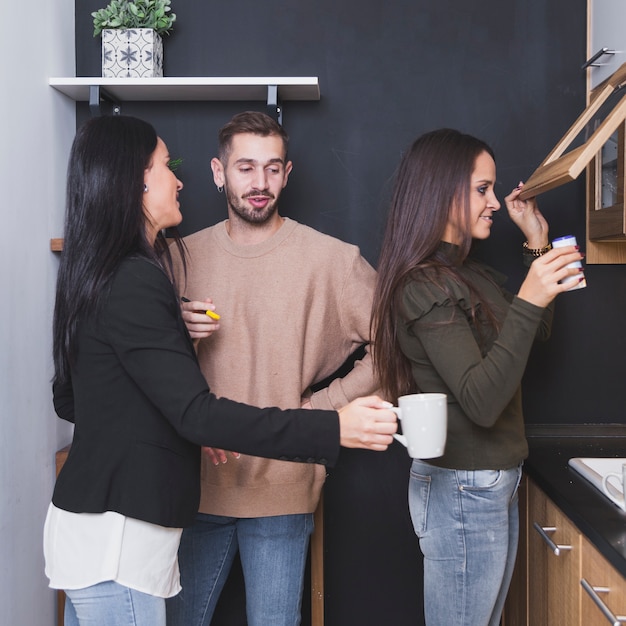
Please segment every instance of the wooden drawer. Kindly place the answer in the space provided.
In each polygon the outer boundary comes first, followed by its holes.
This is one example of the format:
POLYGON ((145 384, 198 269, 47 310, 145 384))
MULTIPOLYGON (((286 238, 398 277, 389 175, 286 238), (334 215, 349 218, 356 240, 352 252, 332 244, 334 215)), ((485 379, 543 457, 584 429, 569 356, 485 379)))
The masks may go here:
POLYGON ((503 626, 601 626, 626 624, 626 579, 614 569, 592 544, 531 479, 524 477, 520 498, 520 540, 516 569, 505 607, 503 626))
POLYGON ((603 626, 607 624, 626 624, 626 580, 616 571, 587 539, 583 537, 582 542, 581 597, 581 625, 590 626, 603 626))
POLYGON ((535 485, 529 488, 528 499, 528 623, 535 625, 579 625, 580 605, 580 565, 581 537, 579 531, 551 500, 535 485))

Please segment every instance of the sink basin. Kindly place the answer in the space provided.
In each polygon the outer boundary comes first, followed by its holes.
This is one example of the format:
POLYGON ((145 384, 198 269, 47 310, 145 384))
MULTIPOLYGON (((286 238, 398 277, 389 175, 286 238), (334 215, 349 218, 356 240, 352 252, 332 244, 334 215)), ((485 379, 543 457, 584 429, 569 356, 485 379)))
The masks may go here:
POLYGON ((608 493, 605 492, 602 486, 603 477, 610 473, 616 473, 622 476, 622 465, 626 463, 626 458, 584 458, 578 457, 569 459, 568 463, 570 467, 579 473, 593 485, 603 495, 610 500, 621 509, 625 511, 623 486, 621 489, 618 480, 612 479, 607 483, 608 493))

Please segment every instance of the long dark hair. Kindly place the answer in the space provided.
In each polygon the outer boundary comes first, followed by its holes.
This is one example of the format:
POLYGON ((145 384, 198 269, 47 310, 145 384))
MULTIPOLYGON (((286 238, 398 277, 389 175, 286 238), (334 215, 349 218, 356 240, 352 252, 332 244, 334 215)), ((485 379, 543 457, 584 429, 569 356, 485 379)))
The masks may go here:
POLYGON ((461 224, 469 225, 469 207, 470 181, 477 157, 484 151, 494 157, 492 150, 484 141, 451 129, 440 129, 420 136, 403 156, 397 171, 379 261, 372 316, 373 358, 375 371, 384 394, 393 401, 399 396, 416 390, 409 362, 400 350, 397 340, 397 323, 402 317, 401 296, 404 285, 421 270, 427 270, 429 280, 434 280, 443 287, 443 278, 448 275, 458 282, 465 283, 458 270, 468 256, 472 243, 470 227, 461 229, 459 245, 443 251, 440 245, 447 225, 454 211, 461 224))
MULTIPOLYGON (((97 312, 106 296, 110 281, 122 260, 131 255, 141 256, 165 266, 172 278, 172 263, 166 239, 160 231, 153 246, 146 236, 146 217, 143 210, 144 172, 150 163, 158 138, 155 129, 145 121, 130 116, 104 116, 90 119, 78 130, 72 146, 68 165, 64 243, 57 280, 55 308, 53 322, 53 353, 56 382, 66 381, 76 354, 76 338, 79 325, 82 319, 97 312)), ((177 243, 184 263, 184 249, 175 230, 173 236, 177 243)))

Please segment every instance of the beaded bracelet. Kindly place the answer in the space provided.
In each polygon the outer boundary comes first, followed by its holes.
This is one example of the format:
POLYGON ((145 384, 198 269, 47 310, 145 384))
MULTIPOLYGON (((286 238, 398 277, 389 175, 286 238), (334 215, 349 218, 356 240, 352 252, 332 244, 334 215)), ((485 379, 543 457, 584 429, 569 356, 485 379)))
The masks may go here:
POLYGON ((552 249, 552 244, 548 243, 545 247, 537 249, 532 249, 528 247, 528 241, 524 241, 523 246, 524 250, 523 253, 529 255, 533 257, 537 257, 541 256, 546 253, 552 249))

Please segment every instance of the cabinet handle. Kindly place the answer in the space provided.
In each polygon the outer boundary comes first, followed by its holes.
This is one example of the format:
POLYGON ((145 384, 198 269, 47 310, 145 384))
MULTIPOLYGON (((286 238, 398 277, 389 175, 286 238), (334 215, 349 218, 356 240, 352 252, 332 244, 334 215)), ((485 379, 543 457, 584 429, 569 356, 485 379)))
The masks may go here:
POLYGON ((580 581, 583 588, 597 607, 599 608, 602 613, 613 626, 623 626, 623 623, 626 617, 622 616, 616 616, 608 607, 599 596, 598 593, 608 593, 611 589, 607 587, 598 587, 590 585, 584 577, 580 581))
POLYGON ((555 544, 552 540, 547 534, 549 532, 554 532, 558 529, 555 527, 543 527, 538 523, 534 521, 533 525, 535 529, 543 540, 548 546, 553 553, 557 556, 560 556, 561 551, 567 551, 572 550, 572 546, 568 545, 561 545, 555 544))

